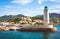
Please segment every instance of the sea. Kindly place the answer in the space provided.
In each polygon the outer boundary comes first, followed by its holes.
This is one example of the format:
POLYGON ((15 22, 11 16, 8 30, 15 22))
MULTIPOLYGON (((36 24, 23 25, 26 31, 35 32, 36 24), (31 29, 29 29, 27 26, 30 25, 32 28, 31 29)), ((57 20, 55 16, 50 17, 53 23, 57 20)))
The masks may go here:
POLYGON ((15 31, 0 31, 0 39, 60 39, 60 26, 53 26, 56 27, 58 29, 57 32, 27 32, 15 31))

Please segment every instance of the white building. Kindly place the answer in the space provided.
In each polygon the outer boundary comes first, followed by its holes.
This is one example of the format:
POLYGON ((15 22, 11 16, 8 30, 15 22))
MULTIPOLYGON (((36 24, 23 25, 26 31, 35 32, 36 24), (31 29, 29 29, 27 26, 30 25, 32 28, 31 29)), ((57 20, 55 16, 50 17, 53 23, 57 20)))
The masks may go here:
POLYGON ((48 25, 49 23, 49 18, 48 7, 46 5, 44 8, 44 25, 48 25))

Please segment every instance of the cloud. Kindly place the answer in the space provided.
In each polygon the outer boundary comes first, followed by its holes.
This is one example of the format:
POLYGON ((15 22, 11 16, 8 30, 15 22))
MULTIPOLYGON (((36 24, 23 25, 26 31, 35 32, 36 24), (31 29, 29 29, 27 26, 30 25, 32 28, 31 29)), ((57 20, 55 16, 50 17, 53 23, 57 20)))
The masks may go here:
POLYGON ((27 16, 33 16, 40 15, 44 14, 43 13, 42 9, 41 11, 39 10, 35 11, 27 11, 23 14, 27 16))
POLYGON ((52 13, 60 13, 60 5, 58 3, 57 5, 53 5, 48 7, 49 12, 52 13))
POLYGON ((60 10, 60 5, 55 5, 55 8, 59 8, 60 10))
POLYGON ((32 2, 34 0, 14 0, 10 2, 12 3, 23 4, 27 4, 32 2))
POLYGON ((53 5, 49 7, 49 11, 50 10, 60 9, 60 5, 53 5))
POLYGON ((38 4, 39 2, 40 4, 44 1, 42 0, 38 0, 38 4))
POLYGON ((6 8, 13 8, 13 6, 3 6, 6 8))
POLYGON ((43 2, 40 0, 37 2, 41 4, 43 2))
POLYGON ((57 3, 60 3, 60 0, 49 0, 57 3))
POLYGON ((49 10, 50 13, 60 13, 60 10, 49 10))
POLYGON ((57 1, 55 0, 49 0, 52 1, 57 1))
POLYGON ((6 15, 16 15, 21 13, 13 12, 5 12, 6 15))
POLYGON ((38 4, 39 2, 40 4, 47 1, 52 1, 53 2, 60 3, 60 0, 38 0, 38 4))
POLYGON ((37 0, 39 1, 37 2, 41 4, 42 2, 49 1, 47 0, 37 0))

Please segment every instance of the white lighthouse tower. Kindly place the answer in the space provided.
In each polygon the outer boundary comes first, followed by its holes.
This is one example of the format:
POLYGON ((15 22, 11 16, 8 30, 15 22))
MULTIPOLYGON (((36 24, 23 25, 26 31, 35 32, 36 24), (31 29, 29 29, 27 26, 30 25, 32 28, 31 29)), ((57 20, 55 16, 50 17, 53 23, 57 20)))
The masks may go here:
POLYGON ((48 25, 49 23, 49 18, 48 7, 46 5, 44 8, 44 25, 48 25))

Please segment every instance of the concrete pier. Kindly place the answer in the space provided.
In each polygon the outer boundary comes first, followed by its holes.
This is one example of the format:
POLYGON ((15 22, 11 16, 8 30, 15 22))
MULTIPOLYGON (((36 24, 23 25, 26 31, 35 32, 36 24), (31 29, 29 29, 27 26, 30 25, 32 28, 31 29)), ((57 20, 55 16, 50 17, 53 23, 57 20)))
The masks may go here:
POLYGON ((48 27, 43 27, 43 25, 41 26, 37 26, 33 27, 35 26, 31 27, 33 26, 23 27, 19 30, 21 31, 28 32, 56 32, 57 30, 57 28, 50 27, 46 28, 48 27))
POLYGON ((30 25, 24 25, 26 26, 18 27, 0 27, 0 31, 18 31, 31 32, 56 32, 57 30, 57 28, 51 27, 53 25, 50 25, 50 27, 47 27, 46 25, 46 27, 42 25, 36 25, 38 26, 30 25))
POLYGON ((58 30, 55 28, 21 28, 20 31, 29 32, 56 32, 58 30))

